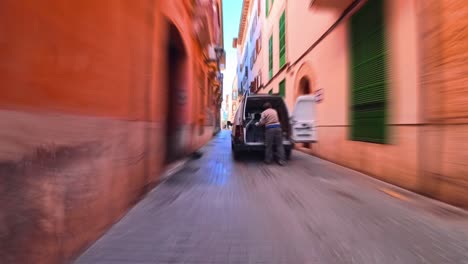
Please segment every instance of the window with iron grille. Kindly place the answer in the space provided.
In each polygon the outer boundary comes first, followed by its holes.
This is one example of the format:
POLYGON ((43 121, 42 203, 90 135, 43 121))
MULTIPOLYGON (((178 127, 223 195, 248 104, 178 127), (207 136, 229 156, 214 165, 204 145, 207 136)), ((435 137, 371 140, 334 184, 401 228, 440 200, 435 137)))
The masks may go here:
POLYGON ((286 27, 285 22, 286 24, 285 17, 285 12, 284 10, 280 18, 279 25, 279 48, 280 46, 279 53, 279 67, 281 68, 285 65, 286 59, 286 39, 285 41, 286 33, 286 27))
POLYGON ((351 71, 351 107, 350 111, 351 127, 351 139, 353 140, 377 143, 386 143, 387 99, 388 76, 387 69, 387 49, 385 39, 384 0, 370 0, 351 18, 350 29, 351 71))

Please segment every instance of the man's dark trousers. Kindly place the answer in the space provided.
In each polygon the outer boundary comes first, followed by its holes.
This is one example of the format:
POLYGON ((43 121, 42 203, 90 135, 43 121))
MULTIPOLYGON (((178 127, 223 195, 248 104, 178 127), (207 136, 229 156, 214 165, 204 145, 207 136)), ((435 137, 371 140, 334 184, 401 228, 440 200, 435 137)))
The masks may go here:
POLYGON ((265 162, 269 163, 272 161, 273 155, 273 145, 275 145, 277 154, 278 161, 284 161, 285 159, 284 149, 283 142, 282 131, 281 127, 276 127, 272 128, 266 128, 265 131, 265 143, 266 147, 265 152, 265 162))

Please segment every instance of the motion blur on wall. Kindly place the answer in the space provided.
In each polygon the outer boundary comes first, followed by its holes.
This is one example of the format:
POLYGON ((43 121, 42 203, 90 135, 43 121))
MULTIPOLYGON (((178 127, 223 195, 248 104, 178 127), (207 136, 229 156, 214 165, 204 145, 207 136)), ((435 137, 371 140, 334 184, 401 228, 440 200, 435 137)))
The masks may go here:
POLYGON ((181 159, 207 142, 219 129, 219 111, 222 99, 222 71, 224 60, 221 0, 187 0, 173 1, 157 0, 127 1, 123 0, 77 1, 45 0, 41 1, 4 0, 0 2, 0 256, 2 263, 60 263, 66 261, 97 238, 148 190, 158 182, 160 174, 166 165, 181 159))

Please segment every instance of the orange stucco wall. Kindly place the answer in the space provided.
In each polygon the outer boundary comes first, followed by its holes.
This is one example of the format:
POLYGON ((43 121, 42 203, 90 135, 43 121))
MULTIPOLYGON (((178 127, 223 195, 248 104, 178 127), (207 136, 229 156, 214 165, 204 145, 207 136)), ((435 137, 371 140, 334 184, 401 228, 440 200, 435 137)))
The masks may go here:
POLYGON ((0 259, 6 263, 62 263, 69 260, 97 238, 151 187, 158 182, 158 176, 164 166, 163 162, 165 145, 174 143, 165 141, 167 92, 166 45, 168 41, 168 26, 171 22, 178 30, 187 53, 186 68, 182 76, 184 80, 185 100, 180 106, 182 145, 185 152, 190 152, 207 142, 213 136, 213 126, 208 126, 202 134, 191 135, 198 125, 199 116, 193 113, 200 94, 194 87, 195 79, 193 72, 195 64, 203 59, 194 38, 189 7, 182 1, 145 0, 134 2, 119 0, 81 1, 66 2, 58 0, 32 1, 5 0, 0 2, 0 221, 2 236, 0 243, 0 259))
POLYGON ((144 119, 145 107, 145 90, 151 89, 151 83, 145 77, 152 69, 152 43, 154 23, 151 5, 153 1, 141 1, 132 5, 121 1, 108 1, 64 3, 60 1, 30 2, 19 4, 15 1, 2 1, 1 15, 2 19, 0 29, 4 38, 0 52, 2 60, 0 75, 2 86, 0 90, 0 105, 15 108, 31 108, 45 110, 58 110, 73 113, 109 116, 128 119, 144 119))

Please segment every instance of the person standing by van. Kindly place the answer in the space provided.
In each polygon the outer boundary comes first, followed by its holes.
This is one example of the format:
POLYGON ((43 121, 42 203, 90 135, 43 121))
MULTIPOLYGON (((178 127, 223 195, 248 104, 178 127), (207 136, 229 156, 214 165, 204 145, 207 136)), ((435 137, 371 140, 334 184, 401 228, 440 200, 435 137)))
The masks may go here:
POLYGON ((279 120, 277 110, 273 109, 271 103, 268 102, 263 105, 264 110, 261 114, 261 118, 255 125, 260 126, 265 125, 265 163, 269 164, 272 162, 273 154, 273 145, 275 145, 277 150, 278 162, 279 165, 284 166, 285 164, 285 155, 283 143, 282 128, 279 120))

